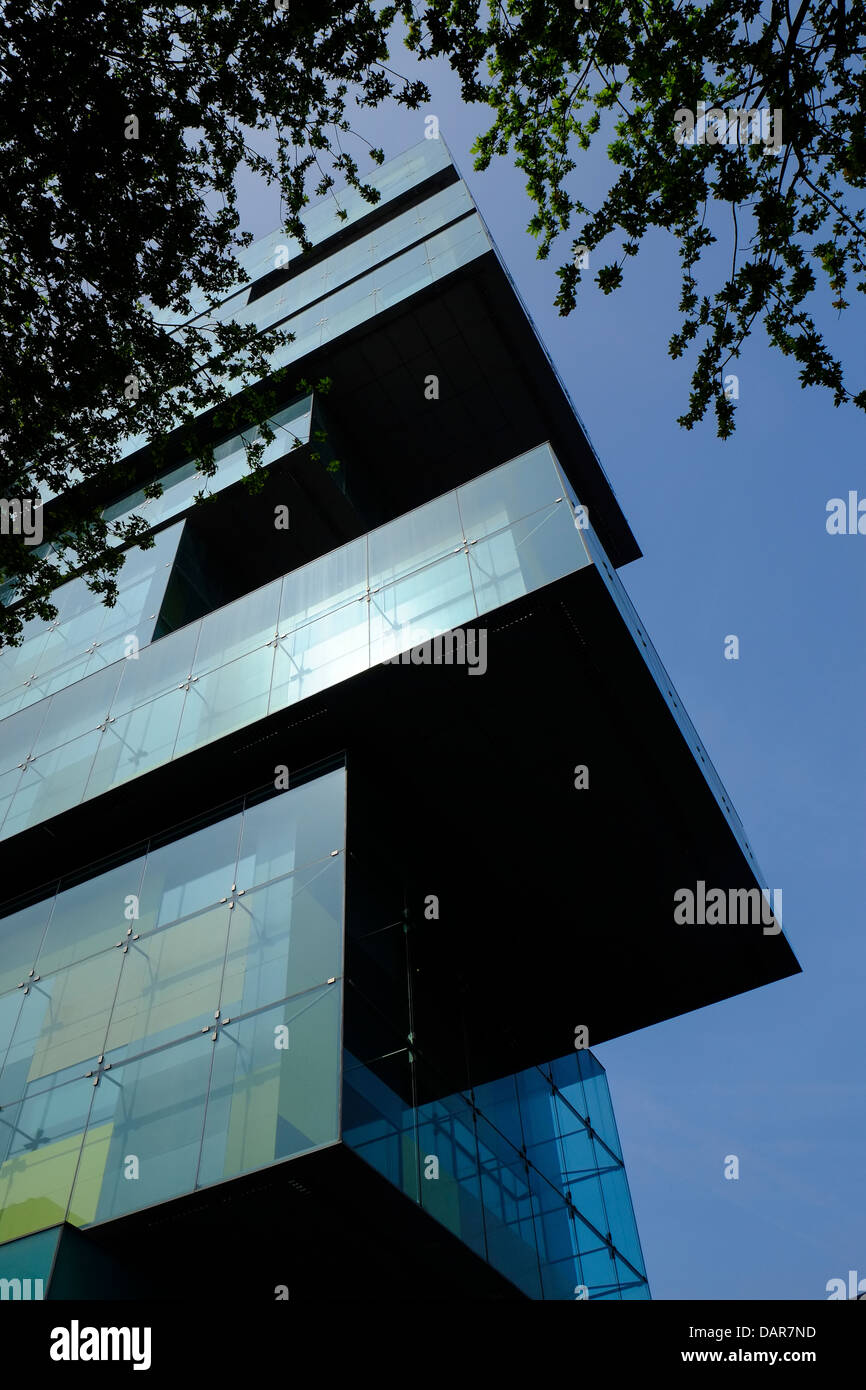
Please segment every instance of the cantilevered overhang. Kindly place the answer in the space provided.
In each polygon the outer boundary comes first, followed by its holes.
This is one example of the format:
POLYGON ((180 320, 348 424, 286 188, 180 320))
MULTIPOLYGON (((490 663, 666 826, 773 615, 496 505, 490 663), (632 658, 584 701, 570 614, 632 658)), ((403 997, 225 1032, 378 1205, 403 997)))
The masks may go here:
MULTIPOLYGON (((418 207, 419 226, 405 233, 398 250, 362 272, 357 267, 331 291, 308 289, 312 299, 294 302, 288 293, 281 309, 279 288, 237 312, 258 316, 262 326, 281 328, 294 339, 276 352, 272 365, 289 373, 276 389, 291 395, 305 381, 328 378, 327 423, 332 448, 345 464, 348 493, 370 529, 549 439, 576 493, 590 510, 596 530, 614 568, 639 556, 638 546, 571 401, 462 183, 449 184, 447 207, 436 201, 445 195, 437 183, 418 207)), ((130 442, 122 470, 137 481, 153 475, 151 454, 143 439, 130 442)), ((180 430, 163 443, 165 463, 184 452, 183 436, 180 430)), ((202 435, 217 428, 213 411, 197 422, 202 435)), ((230 395, 242 389, 237 381, 225 383, 230 395)), ((272 381, 250 389, 270 391, 272 381)))
MULTIPOLYGON (((443 1095, 466 1084, 464 1037, 475 1082, 509 1074, 571 1050, 577 1025, 587 1026, 591 1045, 798 973, 799 965, 784 937, 754 926, 676 925, 674 894, 684 888, 748 889, 760 886, 735 822, 722 808, 596 565, 589 565, 478 620, 487 631, 487 673, 473 676, 465 666, 399 664, 374 667, 232 735, 16 836, 0 847, 6 883, 21 862, 52 864, 52 877, 166 827, 166 807, 177 807, 180 821, 273 779, 277 764, 296 770, 347 750, 350 861, 377 877, 389 902, 409 908, 418 1035, 434 1039, 443 1095), (439 999, 452 1000, 455 977, 461 988, 462 1018, 439 1014, 439 999), (424 902, 433 893, 439 900, 439 920, 425 920, 424 902), (575 766, 589 768, 589 788, 575 788, 575 766)), ((354 930, 352 869, 347 898, 350 936, 354 930)))
POLYGON ((406 300, 380 313, 303 359, 303 373, 309 380, 325 374, 333 381, 326 405, 341 457, 351 461, 350 493, 371 524, 380 524, 542 442, 549 441, 577 493, 592 515, 594 526, 615 568, 639 557, 641 553, 612 488, 562 384, 495 251, 491 249, 406 300), (437 378, 438 399, 427 399, 425 384, 432 375, 437 378))
POLYGON ((55 1300, 136 1300, 250 1303, 345 1301, 523 1300, 522 1291, 343 1144, 339 1143, 82 1231, 64 1225, 46 1297, 55 1300))

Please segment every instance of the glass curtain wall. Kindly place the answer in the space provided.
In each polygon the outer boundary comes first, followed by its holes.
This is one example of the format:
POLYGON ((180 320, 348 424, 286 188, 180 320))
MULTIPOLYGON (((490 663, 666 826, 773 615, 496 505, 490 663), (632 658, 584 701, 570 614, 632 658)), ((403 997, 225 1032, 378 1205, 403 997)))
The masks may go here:
POLYGON ((234 811, 166 843, 150 842, 122 863, 76 882, 61 881, 54 893, 0 917, 0 1243, 65 1221, 84 1227, 338 1140, 344 902, 345 770, 341 768, 291 790, 246 802, 234 811))
POLYGON ((181 628, 0 723, 0 838, 5 838, 349 678, 589 564, 549 446, 544 445, 181 628))

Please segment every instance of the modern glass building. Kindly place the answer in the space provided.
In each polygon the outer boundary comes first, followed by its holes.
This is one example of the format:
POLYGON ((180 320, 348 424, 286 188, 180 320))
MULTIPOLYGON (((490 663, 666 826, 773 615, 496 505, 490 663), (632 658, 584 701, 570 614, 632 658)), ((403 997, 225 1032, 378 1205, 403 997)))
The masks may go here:
POLYGON ((146 516, 156 544, 129 551, 110 610, 73 576, 56 591, 57 620, 29 625, 22 646, 0 652, 0 847, 6 896, 0 908, 0 1297, 196 1299, 225 1277, 235 1293, 263 1299, 648 1299, 649 1290, 604 1071, 590 1046, 798 971, 778 922, 699 927, 674 920, 674 893, 699 883, 756 893, 762 881, 741 824, 616 574, 640 553, 612 490, 443 142, 430 139, 379 170, 377 205, 346 195, 347 223, 327 203, 309 212, 310 251, 295 247, 285 267, 276 233, 244 253, 247 277, 218 312, 294 334, 273 367, 288 366, 260 491, 245 488, 244 436, 217 440, 218 475, 207 485, 171 439, 157 499, 144 494, 156 475, 147 439, 130 439, 125 464, 133 481, 105 494, 106 517, 146 516))

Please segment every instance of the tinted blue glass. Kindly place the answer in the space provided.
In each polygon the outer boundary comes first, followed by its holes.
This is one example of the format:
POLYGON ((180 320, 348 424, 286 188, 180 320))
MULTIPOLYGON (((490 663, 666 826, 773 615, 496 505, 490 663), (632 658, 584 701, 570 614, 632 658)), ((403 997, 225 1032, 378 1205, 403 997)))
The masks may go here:
POLYGON ((53 895, 0 919, 0 994, 23 983, 28 972, 33 968, 46 926, 54 904, 53 895))
MULTIPOLYGON (((343 1056, 344 1074, 342 1112, 342 1140, 359 1153, 364 1160, 415 1201, 419 1201, 421 1177, 418 1164, 417 1113, 370 1069, 346 1051, 343 1056)), ((407 1062, 404 1068, 408 1082, 409 1068, 407 1062)))
POLYGON ((6 1297, 35 1300, 44 1299, 55 1254, 61 1231, 60 1225, 9 1242, 0 1247, 0 1279, 10 1280, 6 1297), (17 1288, 14 1281, 21 1281, 17 1288))
POLYGON ((484 1226, 481 1202, 481 1186, 474 1121, 471 1108, 461 1096, 451 1096, 442 1101, 418 1108, 417 1141, 421 1173, 420 1189, 422 1207, 479 1254, 485 1256, 484 1226))
MULTIPOLYGON (((587 1282, 591 1299, 620 1294, 618 1267, 604 1242, 609 1229, 623 1260, 635 1266, 628 1276, 641 1298, 648 1295, 624 1170, 589 1134, 550 1083, 551 1069, 537 1068, 473 1089, 474 1116, 466 1096, 450 1096, 414 1109, 348 1053, 344 1063, 343 1140, 532 1298, 574 1299, 578 1285, 587 1282), (577 1128, 563 1138, 560 1114, 572 1118, 577 1128), (585 1276, 580 1257, 585 1253, 594 1263, 585 1276), (610 1210, 606 1206, 602 1182, 610 1187, 610 1210)), ((574 1078, 577 1066, 574 1056, 555 1066, 565 1077, 574 1078)), ((592 1058, 586 1068, 604 1086, 604 1072, 592 1058)), ((406 1094, 411 1092, 411 1077, 406 1074, 406 1094)))
POLYGON ((0 722, 0 771, 11 769, 22 762, 31 753, 48 708, 48 701, 30 705, 0 722))
POLYGON ((14 834, 76 805, 82 799, 101 735, 100 731, 94 731, 43 754, 26 767, 8 809, 3 828, 4 837, 14 834))

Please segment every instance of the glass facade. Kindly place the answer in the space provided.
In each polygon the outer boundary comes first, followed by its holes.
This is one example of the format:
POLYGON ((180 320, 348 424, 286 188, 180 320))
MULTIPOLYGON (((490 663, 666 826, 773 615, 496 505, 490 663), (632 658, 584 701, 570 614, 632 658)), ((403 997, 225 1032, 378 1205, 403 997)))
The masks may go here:
MULTIPOLYGON (((375 210, 382 210, 391 202, 410 192, 425 180, 448 169, 451 162, 445 144, 440 140, 426 140, 365 175, 363 181, 378 190, 381 199, 375 205, 368 203, 352 188, 341 189, 338 199, 326 199, 306 210, 304 220, 308 237, 313 246, 317 246, 375 210), (345 221, 337 215, 341 209, 349 215, 345 221)), ((280 247, 285 247, 291 262, 303 253, 300 244, 278 230, 236 253, 236 259, 253 284, 276 268, 280 247)), ((247 299, 249 287, 238 284, 227 297, 233 312, 237 312, 247 299)), ((203 297, 193 290, 189 296, 195 316, 206 308, 203 297)))
MULTIPOLYGON (((248 473, 246 445, 254 442, 260 436, 257 428, 250 429, 230 436, 214 446, 214 459, 218 466, 217 473, 209 479, 198 472, 194 461, 188 460, 159 478, 163 493, 157 498, 147 498, 143 490, 137 490, 124 496, 106 509, 103 515, 107 521, 125 523, 134 515, 142 517, 151 528, 190 509, 199 494, 214 495, 237 482, 248 473)), ((307 395, 275 414, 268 422, 275 432, 275 439, 265 447, 260 466, 265 466, 283 456, 286 452, 310 441, 312 427, 313 395, 307 395)))
MULTIPOLYGON (((150 482, 158 481, 163 490, 159 497, 146 497, 143 487, 126 493, 105 508, 103 518, 110 523, 126 523, 134 516, 142 518, 150 529, 162 526, 168 521, 189 511, 199 496, 215 496, 247 475, 246 446, 259 438, 260 431, 254 426, 220 440, 214 445, 213 454, 218 467, 216 474, 209 478, 199 473, 194 460, 188 459, 150 482)), ((263 451, 261 466, 265 467, 295 448, 310 442, 314 427, 317 404, 313 395, 308 394, 290 404, 268 419, 276 437, 263 451)), ((146 442, 142 436, 127 440, 121 455, 129 454, 146 442)), ((0 586, 0 600, 11 601, 9 585, 0 586)), ((67 568, 63 555, 56 559, 57 568, 64 573, 67 568)), ((47 544, 35 549, 38 555, 50 553, 53 547, 47 544)), ((117 534, 110 531, 106 542, 110 545, 117 544, 117 534)), ((124 580, 121 574, 118 584, 119 589, 124 580)))
MULTIPOLYGON (((240 296, 227 300, 215 311, 208 312, 192 324, 224 318, 243 323, 251 323, 263 330, 282 323, 305 308, 318 304, 379 265, 385 275, 385 263, 453 223, 473 215, 474 208, 466 186, 455 182, 417 206, 393 216, 387 223, 359 236, 330 255, 317 260, 307 269, 302 269, 268 292, 247 303, 240 296)), ((277 257, 275 251, 273 260, 263 268, 265 274, 275 268, 277 257)), ((294 333, 298 329, 290 322, 287 326, 294 333)), ((332 314, 329 306, 324 312, 332 314)))
POLYGON ((604 1071, 590 1052, 579 1052, 570 1057, 422 1105, 409 1105, 377 1075, 377 1068, 344 1055, 343 1141, 534 1300, 573 1300, 648 1299, 649 1292, 604 1071))
MULTIPOLYGON (((293 312, 294 293, 292 281, 245 307, 239 303, 231 317, 253 323, 262 328, 278 324, 294 338, 276 350, 271 358, 273 369, 285 367, 370 320, 383 311, 405 301, 493 249, 481 219, 473 212, 440 231, 431 230, 424 240, 338 288, 328 291, 326 296, 293 312)), ((244 389, 242 378, 215 377, 231 397, 244 389)), ((129 441, 128 453, 148 442, 140 435, 129 441)), ((350 248, 334 256, 346 255, 350 248)))
MULTIPOLYGON (((304 1154, 341 1145, 339 1161, 382 1189, 365 1163, 532 1299, 645 1300, 649 1292, 604 1071, 588 1051, 478 1085, 448 1050, 451 999, 441 1000, 444 1022, 413 982, 409 917, 375 916, 383 884, 370 888, 369 911, 347 904, 347 769, 341 766, 278 793, 258 789, 171 833, 154 805, 151 838, 118 853, 122 838, 95 852, 115 855, 0 909, 0 1297, 19 1297, 15 1280, 48 1283, 64 1223, 84 1229, 304 1154)), ((103 515, 112 524, 140 515, 154 535, 154 549, 128 551, 113 610, 74 578, 56 590, 57 621, 28 624, 23 645, 0 652, 0 842, 321 693, 595 563, 627 622, 637 625, 594 533, 575 526, 576 499, 549 445, 544 443, 310 562, 261 584, 289 563, 362 528, 347 493, 335 520, 322 516, 321 538, 252 562, 224 583, 232 547, 220 553, 217 580, 204 563, 224 517, 199 530, 188 519, 198 493, 218 494, 245 475, 247 432, 216 441, 216 476, 205 480, 188 458, 161 476, 158 499, 137 488, 111 500, 103 515)), ((335 344, 491 252, 491 242, 442 141, 428 140, 371 174, 387 219, 351 190, 310 210, 306 220, 315 256, 278 232, 239 254, 250 281, 212 309, 193 293, 193 317, 284 327, 293 337, 272 359, 275 371, 335 344)), ((264 465, 320 438, 317 400, 307 394, 276 414, 264 465)), ((309 484, 323 515, 337 494, 309 484)), ((226 796, 253 782, 245 762, 226 796)), ((128 456, 149 442, 135 435, 123 450, 128 456)), ((327 766, 352 759, 327 747, 327 766)), ((351 871, 364 878, 357 844, 351 871)))
POLYGON ((338 1140, 344 903, 345 771, 340 769, 265 800, 250 798, 238 810, 166 844, 150 842, 122 863, 72 885, 61 881, 54 894, 0 918, 0 1243, 64 1221, 85 1227, 338 1140))
POLYGON ((155 534, 153 547, 146 550, 130 548, 118 578, 118 598, 114 608, 105 607, 101 596, 90 591, 83 577, 70 580, 55 591, 51 599, 58 609, 56 619, 49 625, 36 618, 24 626, 21 645, 0 650, 0 721, 123 658, 131 635, 140 648, 150 644, 180 539, 180 523, 155 534))
POLYGON ((546 444, 179 629, 14 716, 0 722, 0 840, 293 704, 455 627, 475 621, 504 604, 589 564, 589 557, 573 520, 553 453, 546 444))
MULTIPOLYGON (((166 843, 148 842, 122 861, 0 918, 0 1248, 14 1241, 0 1268, 41 1267, 53 1254, 50 1228, 64 1221, 86 1227, 341 1140, 532 1298, 641 1298, 649 1296, 604 1072, 588 1053, 421 1105, 412 1105, 382 1078, 380 1060, 342 1053, 346 774, 340 768, 281 794, 255 799, 166 843), (43 1250, 19 1241, 35 1231, 45 1243, 43 1250)), ((405 1046, 397 1051, 410 1072, 427 1065, 405 1046)), ((350 992, 345 1007, 364 1013, 361 999, 350 992)))
MULTIPOLYGON (((235 294, 217 309, 202 316, 205 322, 214 316, 252 324, 263 330, 277 325, 294 336, 271 356, 272 370, 286 367, 433 285, 446 276, 493 251, 490 238, 463 184, 456 184, 432 196, 372 233, 362 235, 309 269, 304 270, 250 303, 243 292, 235 294)), ((290 244, 279 235, 260 242, 255 269, 264 275, 277 268, 277 247, 290 244)), ((245 389, 242 378, 215 377, 230 398, 245 389)), ((129 438, 122 452, 129 455, 149 443, 144 435, 129 438)))

